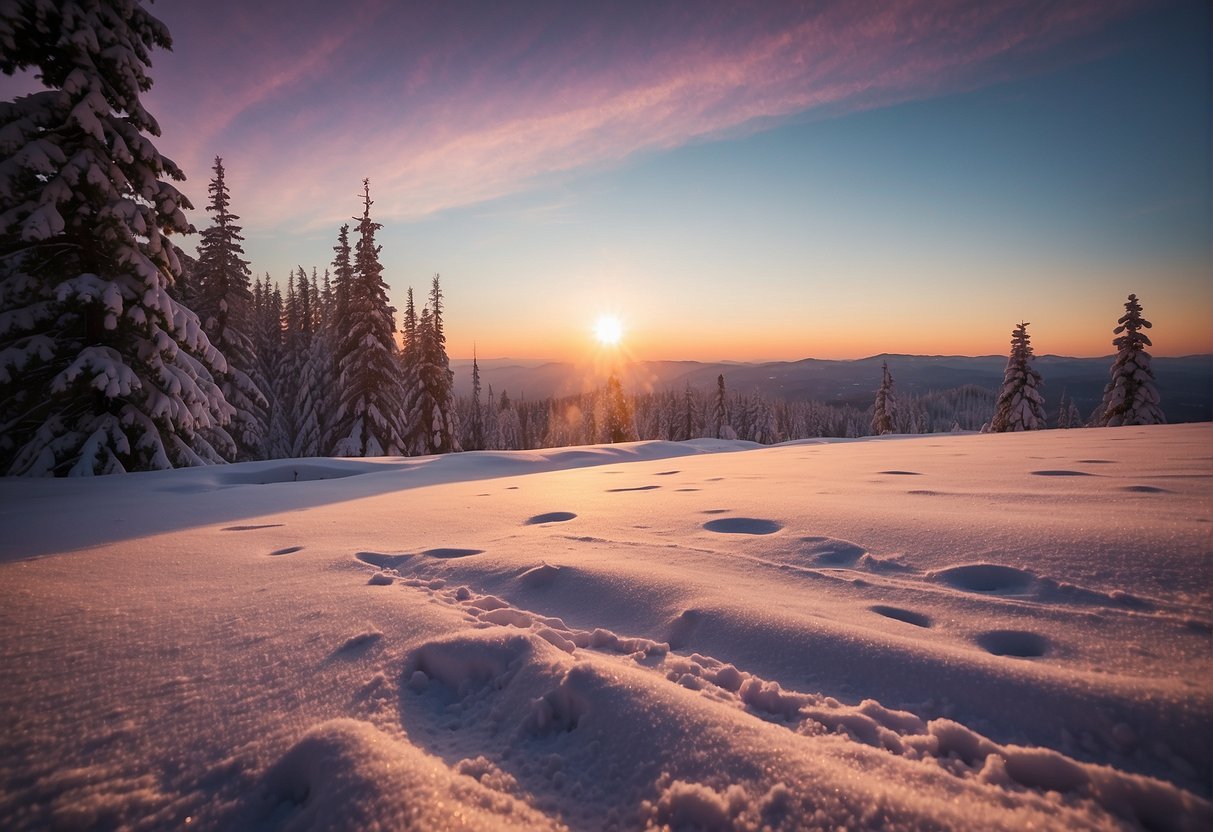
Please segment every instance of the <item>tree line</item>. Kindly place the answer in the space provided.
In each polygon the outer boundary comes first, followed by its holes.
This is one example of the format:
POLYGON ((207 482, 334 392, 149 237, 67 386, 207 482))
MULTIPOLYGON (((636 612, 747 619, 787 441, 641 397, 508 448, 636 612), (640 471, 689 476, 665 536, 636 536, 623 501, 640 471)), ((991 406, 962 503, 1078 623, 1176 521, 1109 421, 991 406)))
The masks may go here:
MULTIPOLYGON (((1144 348, 1153 344, 1143 330, 1152 328, 1152 323, 1142 316, 1142 307, 1136 295, 1131 293, 1124 305, 1125 311, 1114 329, 1113 346, 1117 349, 1102 399, 1088 420, 1084 421, 1075 403, 1061 391, 1055 428, 1164 424, 1166 420, 1162 409, 1149 353, 1144 348)), ((1012 332, 1010 354, 992 416, 981 428, 982 432, 1012 432, 1049 428, 1045 414, 1045 401, 1041 391, 1042 377, 1033 365, 1033 352, 1026 322, 1020 322, 1012 332)), ((886 362, 882 366, 882 380, 873 406, 872 433, 879 434, 902 432, 894 429, 896 401, 893 391, 894 382, 886 362)))
MULTIPOLYGON (((715 390, 627 394, 614 377, 597 393, 560 400, 512 403, 505 392, 483 396, 475 363, 472 396, 456 402, 445 344, 443 295, 437 274, 419 311, 410 288, 397 346, 396 311, 388 302, 368 180, 364 181, 362 214, 338 230, 332 263, 322 278, 299 267, 282 286, 251 276, 221 159, 216 157, 197 260, 186 256, 172 238, 194 232, 184 213, 194 207, 172 183, 185 179, 179 167, 154 147, 160 128, 139 99, 151 86, 149 53, 172 45, 167 28, 139 4, 65 3, 8 3, 0 8, 0 72, 33 71, 46 89, 0 105, 0 475, 89 475, 288 456, 445 453, 467 448, 520 448, 641 439, 739 438, 764 443, 798 438, 962 429, 1023 430, 1043 427, 1043 401, 1024 323, 1016 329, 1002 391, 994 402, 974 388, 907 398, 894 395, 887 367, 870 413, 813 402, 774 402, 757 395, 728 394, 722 375, 715 390)), ((1119 351, 1097 424, 1162 422, 1139 305, 1132 294, 1116 332, 1119 351)))

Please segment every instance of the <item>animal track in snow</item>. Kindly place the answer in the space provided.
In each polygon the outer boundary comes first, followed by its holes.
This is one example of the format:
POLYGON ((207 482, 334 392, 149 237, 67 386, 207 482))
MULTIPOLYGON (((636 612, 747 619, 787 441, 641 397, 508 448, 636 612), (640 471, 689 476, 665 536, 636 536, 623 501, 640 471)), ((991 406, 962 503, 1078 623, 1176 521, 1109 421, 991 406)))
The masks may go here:
POLYGON ((645 485, 647 486, 626 487, 606 489, 606 493, 637 492, 655 490, 660 488, 662 486, 656 485, 645 485))
POLYGON ((870 610, 882 616, 922 628, 931 628, 933 623, 931 618, 925 614, 897 607, 877 604, 869 607, 870 610))
POLYGON ((1173 493, 1171 490, 1160 487, 1147 485, 1131 485, 1120 488, 1123 491, 1133 493, 1139 493, 1158 494, 1173 493))
POLYGON ((1087 472, 1063 469, 1053 469, 1049 470, 1040 470, 1029 472, 1033 475, 1037 476, 1060 477, 1087 477, 1096 475, 1087 472))
POLYGON ((272 556, 278 556, 290 554, 300 551, 305 547, 301 546, 292 546, 278 549, 268 553, 272 556))
POLYGON ((1028 631, 1010 630, 992 630, 980 634, 974 638, 975 643, 993 655, 1023 658, 1032 658, 1044 656, 1051 649, 1051 642, 1045 636, 1028 631))
POLYGON ((887 470, 878 472, 879 474, 888 475, 911 476, 921 476, 920 472, 900 470, 887 470))
POLYGON ((658 472, 654 475, 659 476, 667 476, 679 474, 681 470, 671 470, 669 471, 658 472))
POLYGON ((769 519, 737 517, 714 519, 702 525, 704 529, 712 532, 728 534, 766 535, 780 531, 783 527, 780 523, 769 519))
POLYGON ((559 522, 566 522, 576 518, 577 514, 565 511, 556 511, 533 516, 527 519, 523 525, 535 525, 559 522))

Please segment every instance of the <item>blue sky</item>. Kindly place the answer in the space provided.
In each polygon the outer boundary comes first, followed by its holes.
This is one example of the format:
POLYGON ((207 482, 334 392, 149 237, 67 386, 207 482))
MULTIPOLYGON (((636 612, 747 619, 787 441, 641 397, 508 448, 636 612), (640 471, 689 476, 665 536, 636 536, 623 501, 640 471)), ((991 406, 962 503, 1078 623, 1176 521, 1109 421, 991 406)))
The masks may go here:
POLYGON ((358 212, 361 177, 370 176, 386 277, 398 307, 409 284, 422 291, 435 271, 444 278, 451 355, 563 358, 588 347, 593 320, 605 311, 622 317, 629 353, 640 358, 755 359, 862 356, 881 352, 1004 353, 1013 324, 1028 319, 1038 352, 1105 355, 1126 294, 1141 295, 1159 355, 1213 351, 1213 256, 1210 251, 1210 26, 1207 2, 993 0, 989 2, 629 3, 586 7, 543 1, 523 4, 358 2, 339 9, 326 2, 197 4, 168 0, 152 7, 174 33, 174 52, 156 55, 148 104, 164 129, 158 146, 187 170, 186 191, 201 210, 212 157, 222 154, 254 270, 282 281, 296 265, 326 267, 339 223, 358 212))

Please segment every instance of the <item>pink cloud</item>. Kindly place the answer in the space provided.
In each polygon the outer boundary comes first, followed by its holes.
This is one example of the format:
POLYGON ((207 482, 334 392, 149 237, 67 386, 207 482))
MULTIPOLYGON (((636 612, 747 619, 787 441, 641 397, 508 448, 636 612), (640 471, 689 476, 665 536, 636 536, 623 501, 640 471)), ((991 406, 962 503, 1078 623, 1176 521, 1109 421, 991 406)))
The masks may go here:
MULTIPOLYGON (((240 171, 239 201, 246 223, 287 228, 328 227, 347 219, 357 206, 354 193, 362 176, 371 176, 380 219, 412 218, 517 192, 539 176, 598 168, 646 152, 720 136, 743 134, 823 109, 841 112, 969 89, 1031 71, 1043 60, 1065 60, 1067 43, 1141 6, 1142 2, 949 2, 832 3, 801 14, 791 6, 759 3, 745 15, 726 5, 696 4, 698 15, 680 7, 651 19, 558 19, 535 15, 516 20, 500 12, 486 19, 444 17, 441 12, 375 8, 310 30, 301 21, 297 38, 261 45, 218 70, 213 89, 199 84, 201 101, 161 111, 169 153, 191 173, 190 193, 203 194, 211 156, 224 155, 240 171)), ((160 85, 191 77, 187 67, 176 67, 160 85)), ((194 35, 186 29, 174 32, 180 42, 194 35)))

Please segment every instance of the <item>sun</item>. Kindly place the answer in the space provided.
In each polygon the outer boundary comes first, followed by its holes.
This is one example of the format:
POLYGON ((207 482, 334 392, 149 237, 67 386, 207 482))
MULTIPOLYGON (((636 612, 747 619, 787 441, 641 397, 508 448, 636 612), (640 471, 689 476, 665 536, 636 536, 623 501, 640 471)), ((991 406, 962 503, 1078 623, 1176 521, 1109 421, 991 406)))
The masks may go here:
POLYGON ((623 325, 617 316, 609 314, 601 314, 594 323, 594 336, 603 346, 615 346, 620 342, 623 332, 623 325))

